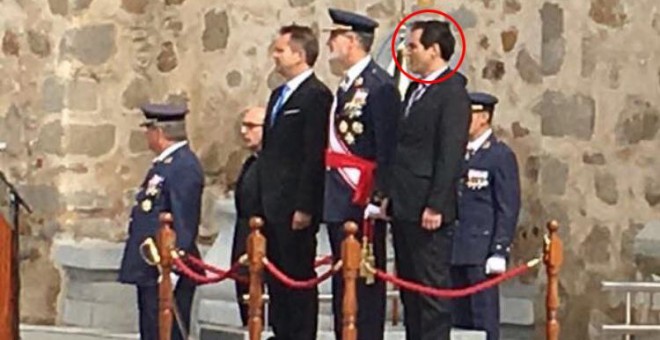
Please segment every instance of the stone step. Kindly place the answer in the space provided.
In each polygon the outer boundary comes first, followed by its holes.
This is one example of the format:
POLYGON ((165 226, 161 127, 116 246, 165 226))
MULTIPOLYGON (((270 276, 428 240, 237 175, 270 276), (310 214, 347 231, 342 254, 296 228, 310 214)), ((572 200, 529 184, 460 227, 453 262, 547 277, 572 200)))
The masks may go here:
POLYGON ((106 331, 96 329, 68 327, 45 326, 31 325, 20 325, 20 336, 21 340, 134 340, 139 339, 139 334, 117 334, 106 331))
MULTIPOLYGON (((206 325, 202 324, 199 340, 249 340, 247 331, 241 327, 214 325, 206 325)), ((451 335, 451 340, 486 340, 486 333, 479 331, 471 331, 467 330, 453 329, 451 335)), ((405 339, 405 334, 402 327, 387 327, 385 333, 384 340, 398 340, 405 339)), ((320 330, 317 334, 317 340, 335 340, 334 332, 327 330, 320 330)), ((269 331, 265 331, 262 336, 262 340, 274 335, 269 331)))

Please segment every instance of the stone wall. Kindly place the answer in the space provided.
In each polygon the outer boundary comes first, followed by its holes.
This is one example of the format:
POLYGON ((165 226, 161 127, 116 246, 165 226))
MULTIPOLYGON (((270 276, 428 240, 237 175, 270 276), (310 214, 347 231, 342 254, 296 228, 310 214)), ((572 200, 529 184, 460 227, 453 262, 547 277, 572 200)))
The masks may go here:
MULTIPOLYGON (((0 0, 2 48, 0 56, 0 140, 8 142, 8 150, 1 154, 1 167, 19 186, 37 212, 24 218, 21 247, 22 321, 33 323, 56 323, 60 276, 50 259, 53 238, 99 238, 117 242, 125 236, 125 226, 132 195, 152 157, 141 136, 138 106, 146 101, 187 101, 192 111, 189 122, 192 145, 203 161, 208 181, 205 202, 208 207, 229 187, 245 153, 240 147, 238 111, 248 105, 264 103, 270 90, 281 80, 273 74, 268 48, 278 26, 295 21, 318 29, 329 23, 325 9, 330 6, 360 10, 379 20, 384 33, 393 30, 403 6, 398 0, 246 0, 242 1, 164 0, 0 0)), ((517 151, 524 192, 524 209, 513 259, 522 261, 537 253, 547 218, 559 218, 567 250, 561 285, 564 339, 586 338, 591 314, 603 313, 615 317, 622 301, 602 298, 597 285, 601 279, 642 279, 648 275, 636 267, 631 254, 631 241, 644 223, 660 211, 660 168, 658 150, 660 67, 660 9, 654 0, 587 0, 577 1, 505 0, 422 1, 452 14, 465 28, 468 52, 463 69, 470 79, 469 88, 495 92, 501 100, 495 120, 498 132, 517 151)), ((333 87, 338 80, 329 74, 323 49, 318 72, 333 87)), ((522 281, 543 285, 542 274, 532 273, 522 281)), ((213 222, 206 221, 203 235, 208 241, 214 234, 213 222)), ((408 12, 415 1, 405 0, 403 5, 408 12)))

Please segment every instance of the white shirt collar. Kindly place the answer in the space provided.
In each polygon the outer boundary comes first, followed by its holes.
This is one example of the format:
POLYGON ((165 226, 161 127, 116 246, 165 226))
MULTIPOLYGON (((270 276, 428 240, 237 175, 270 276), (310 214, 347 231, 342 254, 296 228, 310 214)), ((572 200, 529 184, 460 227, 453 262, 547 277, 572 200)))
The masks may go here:
POLYGON ((293 92, 308 78, 312 75, 313 71, 314 70, 310 68, 296 76, 287 82, 286 85, 288 88, 288 92, 287 96, 293 92))
POLYGON ((472 141, 469 141, 467 147, 468 151, 476 152, 476 151, 480 149, 483 144, 489 139, 492 134, 493 133, 492 128, 490 128, 487 130, 480 136, 476 139, 472 141))
POLYGON ((157 156, 153 161, 154 163, 163 161, 172 154, 179 149, 184 146, 188 144, 188 142, 186 141, 181 141, 171 145, 168 147, 157 156))
POLYGON ((370 55, 367 55, 355 64, 349 68, 345 75, 345 79, 347 79, 347 82, 343 82, 339 85, 346 91, 356 79, 368 66, 372 59, 370 55))
POLYGON ((437 79, 440 75, 448 69, 448 66, 446 65, 432 72, 423 79, 427 81, 432 81, 437 79))

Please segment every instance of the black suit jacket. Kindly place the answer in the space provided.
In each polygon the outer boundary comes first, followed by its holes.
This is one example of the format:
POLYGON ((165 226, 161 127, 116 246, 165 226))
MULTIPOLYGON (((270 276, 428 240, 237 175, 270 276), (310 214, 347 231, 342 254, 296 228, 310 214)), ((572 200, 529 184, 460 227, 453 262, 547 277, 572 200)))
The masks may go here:
MULTIPOLYGON (((456 199, 458 182, 460 178, 462 163, 468 138, 468 131, 471 118, 470 101, 465 87, 466 79, 461 74, 457 73, 448 79, 440 83, 430 85, 422 97, 413 104, 407 117, 404 114, 412 93, 420 84, 415 82, 408 88, 398 126, 397 143, 392 170, 392 184, 391 193, 394 218, 410 221, 420 221, 424 208, 429 207, 443 215, 443 223, 452 222, 456 217, 457 204, 456 199)), ((448 73, 449 69, 439 76, 441 77, 448 73)))
POLYGON ((263 144, 258 165, 258 175, 262 214, 271 222, 289 222, 294 211, 299 210, 312 215, 315 220, 320 218, 323 206, 324 154, 327 138, 328 119, 333 100, 333 94, 313 73, 292 93, 277 115, 274 125, 270 126, 273 107, 279 95, 280 89, 275 89, 271 94, 267 109, 264 129, 263 144))

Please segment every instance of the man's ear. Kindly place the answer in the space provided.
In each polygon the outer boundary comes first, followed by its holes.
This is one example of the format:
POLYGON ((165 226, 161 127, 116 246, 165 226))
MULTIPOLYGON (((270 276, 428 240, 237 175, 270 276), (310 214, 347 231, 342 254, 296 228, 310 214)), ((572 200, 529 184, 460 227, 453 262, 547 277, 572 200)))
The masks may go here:
POLYGON ((434 53, 437 57, 442 59, 442 50, 439 44, 435 43, 437 44, 433 44, 432 47, 434 53))

